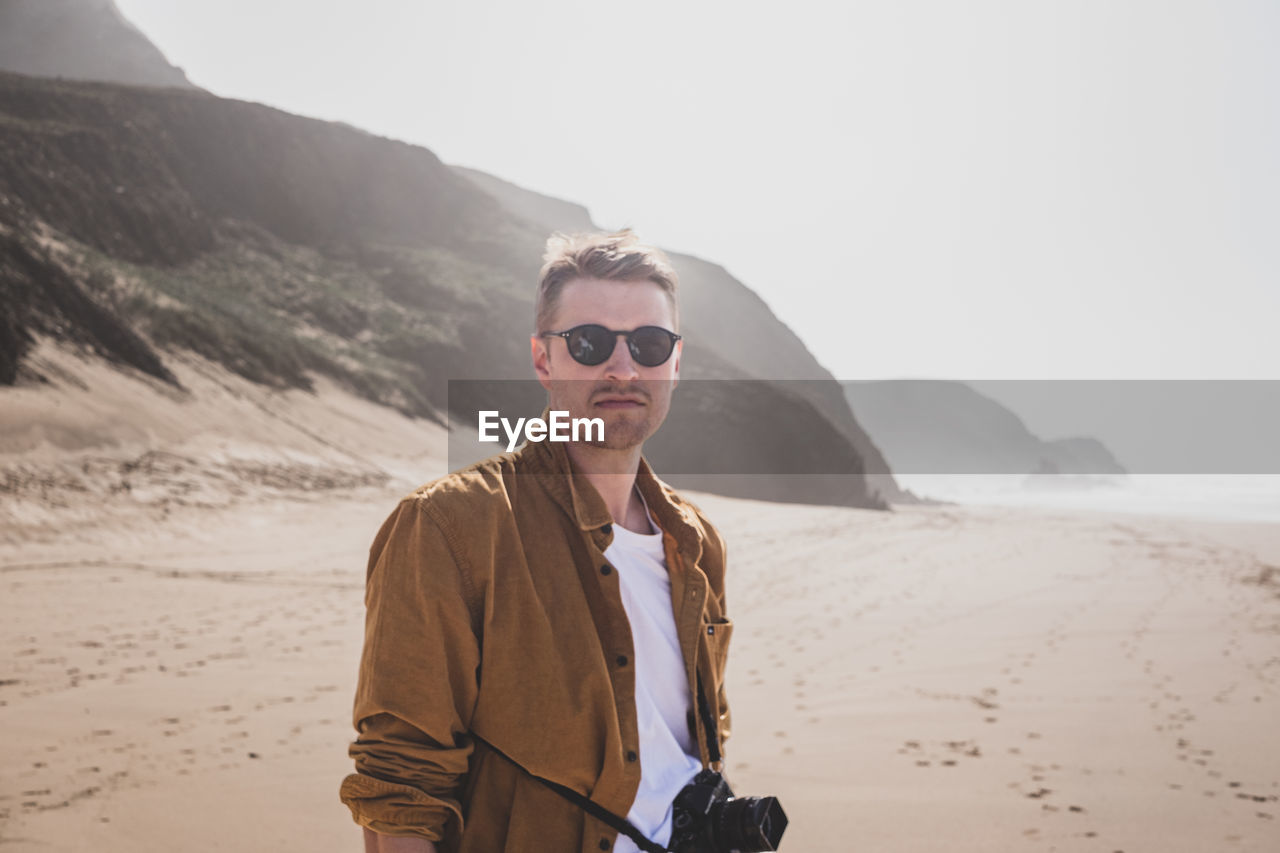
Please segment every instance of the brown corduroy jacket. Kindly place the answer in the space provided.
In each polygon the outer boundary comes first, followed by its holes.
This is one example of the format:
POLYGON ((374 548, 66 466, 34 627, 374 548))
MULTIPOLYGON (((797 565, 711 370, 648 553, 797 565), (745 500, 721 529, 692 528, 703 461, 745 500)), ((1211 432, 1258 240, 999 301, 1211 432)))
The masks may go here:
MULTIPOLYGON (((530 771, 581 793, 619 816, 627 815, 641 780, 631 637, 616 573, 602 554, 612 541, 611 516, 595 487, 573 470, 563 443, 531 442, 513 453, 501 454, 436 480, 403 499, 380 529, 371 548, 366 585, 366 632, 353 711, 358 737, 349 750, 357 771, 343 779, 340 795, 357 823, 382 834, 425 836, 450 853, 610 850, 618 834, 487 748, 486 741, 530 771)), ((636 482, 663 534, 674 614, 691 694, 697 697, 698 670, 723 743, 731 730, 723 680, 732 624, 725 614, 725 542, 700 511, 657 478, 642 458, 636 482)), ((694 707, 687 718, 705 767, 710 764, 701 716, 694 707)))

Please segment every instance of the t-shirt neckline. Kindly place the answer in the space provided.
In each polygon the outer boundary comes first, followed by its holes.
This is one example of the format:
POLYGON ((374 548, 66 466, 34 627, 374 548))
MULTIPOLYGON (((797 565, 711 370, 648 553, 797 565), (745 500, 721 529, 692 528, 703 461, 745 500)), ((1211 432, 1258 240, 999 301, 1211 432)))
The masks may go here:
POLYGON ((661 543, 662 530, 652 515, 644 498, 637 486, 634 491, 640 499, 651 528, 657 532, 649 533, 639 533, 628 529, 620 523, 615 522, 614 527, 615 538, 620 535, 625 539, 629 539, 635 543, 641 545, 650 546, 654 543, 661 543))

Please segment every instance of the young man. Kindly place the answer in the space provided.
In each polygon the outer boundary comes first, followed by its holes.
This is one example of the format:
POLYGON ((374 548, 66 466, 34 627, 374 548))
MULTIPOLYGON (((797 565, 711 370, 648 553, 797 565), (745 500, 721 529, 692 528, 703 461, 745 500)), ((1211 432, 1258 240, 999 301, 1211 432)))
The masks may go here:
POLYGON ((672 799, 704 766, 715 766, 731 723, 722 680, 732 625, 725 612, 723 540, 701 512, 655 476, 641 453, 643 443, 664 421, 678 377, 681 350, 675 294, 676 276, 665 256, 626 231, 605 235, 552 236, 537 294, 532 359, 552 409, 604 421, 603 441, 534 442, 445 476, 402 500, 375 537, 368 564, 366 633, 354 711, 359 738, 349 747, 357 772, 344 779, 340 795, 365 833, 365 851, 554 852, 638 849, 632 841, 531 775, 556 783, 631 821, 647 838, 664 845, 671 835, 672 799))

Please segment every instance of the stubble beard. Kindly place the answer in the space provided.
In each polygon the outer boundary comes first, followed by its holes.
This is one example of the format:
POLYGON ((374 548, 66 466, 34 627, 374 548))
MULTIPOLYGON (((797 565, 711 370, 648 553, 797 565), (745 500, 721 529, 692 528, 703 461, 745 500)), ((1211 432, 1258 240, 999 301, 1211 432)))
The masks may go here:
POLYGON ((617 418, 604 417, 604 440, 589 440, 582 443, 588 446, 612 450, 628 450, 642 445, 652 432, 650 411, 648 407, 644 409, 628 412, 616 412, 617 418))
POLYGON ((582 402, 581 411, 572 405, 567 405, 559 396, 553 393, 550 408, 554 410, 568 410, 571 418, 601 418, 604 422, 604 440, 583 440, 578 442, 584 446, 615 451, 625 451, 638 447, 654 433, 661 421, 651 396, 643 407, 634 409, 597 409, 587 401, 582 402))

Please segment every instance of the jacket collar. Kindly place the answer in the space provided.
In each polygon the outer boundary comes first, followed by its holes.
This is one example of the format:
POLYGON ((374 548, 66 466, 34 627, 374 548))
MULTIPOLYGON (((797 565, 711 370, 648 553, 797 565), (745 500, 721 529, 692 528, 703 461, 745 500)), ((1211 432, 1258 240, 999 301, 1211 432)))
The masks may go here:
MULTIPOLYGON (((527 463, 529 470, 552 497, 576 522, 582 531, 594 531, 612 523, 613 519, 603 499, 587 477, 575 469, 563 442, 526 442, 518 452, 527 463)), ((663 531, 673 537, 680 553, 694 563, 701 556, 702 546, 701 527, 692 511, 684 505, 673 500, 674 491, 656 476, 647 460, 641 455, 636 478, 636 483, 651 513, 663 531)), ((612 539, 612 532, 600 530, 606 546, 612 539)), ((543 408, 541 419, 549 420, 550 405, 543 408)))

